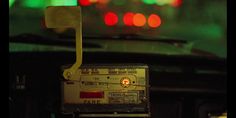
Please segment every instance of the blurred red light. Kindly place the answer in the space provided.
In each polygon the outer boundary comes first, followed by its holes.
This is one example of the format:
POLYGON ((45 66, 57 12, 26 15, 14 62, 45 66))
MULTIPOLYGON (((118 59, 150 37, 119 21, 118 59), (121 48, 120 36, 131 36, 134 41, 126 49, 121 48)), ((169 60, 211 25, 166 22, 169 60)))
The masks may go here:
POLYGON ((172 0, 174 1, 170 4, 175 7, 179 7, 182 3, 182 0, 172 0))
POLYGON ((79 4, 82 6, 87 6, 91 5, 91 4, 90 0, 78 0, 79 4))
POLYGON ((126 26, 132 26, 133 25, 133 21, 134 13, 130 12, 128 12, 124 14, 123 21, 126 26))
POLYGON ((118 16, 113 12, 108 12, 105 14, 104 21, 107 26, 113 26, 117 24, 118 22, 118 16))
POLYGON ((145 25, 146 21, 146 19, 144 15, 140 13, 138 13, 134 15, 133 18, 133 24, 138 27, 141 27, 145 25))
POLYGON ((151 14, 148 19, 148 25, 153 28, 159 27, 161 24, 161 19, 158 15, 154 14, 151 14))

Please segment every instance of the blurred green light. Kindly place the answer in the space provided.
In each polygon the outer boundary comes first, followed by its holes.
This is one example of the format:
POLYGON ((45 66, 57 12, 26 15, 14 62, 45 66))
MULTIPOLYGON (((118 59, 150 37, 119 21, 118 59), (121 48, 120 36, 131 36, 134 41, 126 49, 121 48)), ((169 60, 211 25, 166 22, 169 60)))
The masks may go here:
POLYGON ((144 0, 142 1, 146 4, 155 4, 156 2, 156 0, 144 0))
POLYGON ((77 6, 77 0, 51 0, 51 6, 63 6, 61 5, 66 6, 77 6))
POLYGON ((25 7, 36 8, 44 8, 48 6, 77 6, 77 0, 24 0, 23 3, 23 4, 25 7))
POLYGON ((156 0, 156 4, 162 6, 168 4, 170 4, 174 1, 172 0, 156 0))
POLYGON ((9 8, 12 6, 15 1, 16 0, 9 0, 9 8))
POLYGON ((46 1, 44 0, 24 0, 23 3, 23 4, 25 7, 36 8, 44 8, 46 5, 46 1))

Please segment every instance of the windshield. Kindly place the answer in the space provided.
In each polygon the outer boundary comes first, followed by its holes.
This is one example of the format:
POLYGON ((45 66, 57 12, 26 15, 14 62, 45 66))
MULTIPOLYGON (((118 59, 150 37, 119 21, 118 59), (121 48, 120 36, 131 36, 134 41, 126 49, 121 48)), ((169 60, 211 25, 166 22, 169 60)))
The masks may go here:
POLYGON ((171 39, 188 41, 192 43, 192 45, 199 49, 216 54, 220 57, 226 58, 227 25, 226 6, 226 0, 151 0, 9 0, 10 5, 9 6, 10 12, 9 16, 10 20, 10 36, 16 36, 22 34, 31 34, 49 37, 56 37, 59 35, 74 37, 74 33, 69 29, 58 29, 50 30, 45 28, 44 17, 44 11, 47 6, 81 6, 82 10, 83 24, 83 37, 104 37, 117 38, 121 40, 125 40, 125 38, 130 37, 134 40, 138 38, 144 41, 148 39, 159 40, 167 40, 171 39))

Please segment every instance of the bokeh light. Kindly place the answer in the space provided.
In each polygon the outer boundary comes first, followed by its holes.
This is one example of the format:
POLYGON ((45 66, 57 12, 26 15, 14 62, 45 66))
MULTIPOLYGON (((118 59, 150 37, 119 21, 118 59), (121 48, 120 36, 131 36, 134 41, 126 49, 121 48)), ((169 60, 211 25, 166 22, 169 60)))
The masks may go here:
POLYGON ((107 12, 104 17, 104 21, 107 26, 113 26, 117 24, 118 22, 118 17, 116 13, 112 12, 107 12))
POLYGON ((173 0, 173 3, 172 1, 171 6, 177 7, 181 6, 182 2, 182 0, 173 0))
POLYGON ((155 4, 156 2, 156 0, 141 0, 146 4, 155 4))
POLYGON ((161 24, 161 19, 158 15, 154 14, 151 14, 148 19, 148 24, 150 27, 155 28, 159 27, 161 24))
POLYGON ((134 13, 130 12, 128 12, 124 14, 123 21, 126 26, 133 26, 133 21, 134 13))
POLYGON ((138 27, 141 27, 145 25, 146 21, 146 19, 144 15, 140 13, 138 13, 134 15, 133 20, 133 24, 138 27))
POLYGON ((91 4, 90 0, 78 0, 79 5, 82 6, 90 6, 91 4))

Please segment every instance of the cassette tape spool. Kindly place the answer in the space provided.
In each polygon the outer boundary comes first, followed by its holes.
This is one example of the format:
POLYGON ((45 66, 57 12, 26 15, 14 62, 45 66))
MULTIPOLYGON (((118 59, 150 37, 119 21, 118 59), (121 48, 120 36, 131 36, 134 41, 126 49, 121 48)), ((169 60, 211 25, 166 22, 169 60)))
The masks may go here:
POLYGON ((56 7, 49 7, 46 9, 45 16, 46 26, 50 28, 56 28, 61 27, 74 28, 76 31, 76 62, 69 68, 63 68, 63 76, 61 90, 62 97, 61 104, 61 109, 63 113, 76 113, 80 117, 150 117, 149 90, 148 66, 144 64, 120 64, 92 65, 84 65, 80 66, 82 63, 82 23, 81 10, 79 6, 71 7, 58 6, 56 7))

